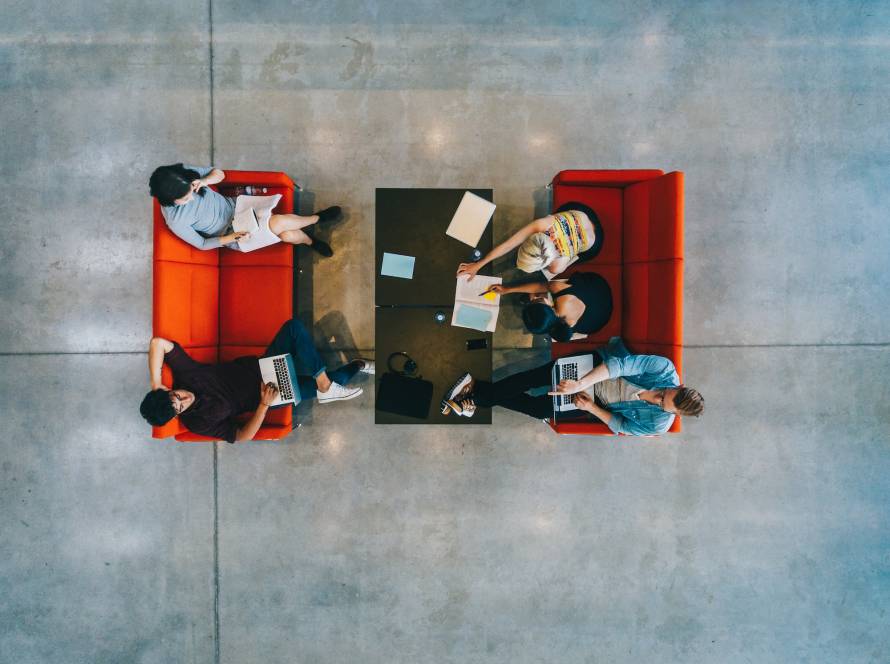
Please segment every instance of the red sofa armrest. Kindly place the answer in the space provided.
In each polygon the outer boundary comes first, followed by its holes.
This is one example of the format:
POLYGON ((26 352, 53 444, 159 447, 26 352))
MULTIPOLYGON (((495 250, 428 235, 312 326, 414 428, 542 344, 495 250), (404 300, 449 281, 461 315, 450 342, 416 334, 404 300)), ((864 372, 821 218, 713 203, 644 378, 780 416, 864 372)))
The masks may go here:
MULTIPOLYGON (((291 432, 292 428, 278 425, 262 425, 258 431, 252 439, 253 441, 264 440, 279 440, 284 438, 291 432)), ((180 442, 214 442, 220 440, 215 438, 200 435, 187 430, 185 430, 174 438, 180 442)))
POLYGON ((554 424, 552 419, 548 421, 552 429, 559 434, 592 435, 615 436, 609 427, 601 422, 586 422, 582 421, 576 422, 558 422, 554 424))
POLYGON ((642 181, 659 177, 665 173, 659 169, 615 170, 590 170, 572 169, 561 171, 554 176, 551 184, 578 185, 589 185, 607 187, 622 187, 642 181))

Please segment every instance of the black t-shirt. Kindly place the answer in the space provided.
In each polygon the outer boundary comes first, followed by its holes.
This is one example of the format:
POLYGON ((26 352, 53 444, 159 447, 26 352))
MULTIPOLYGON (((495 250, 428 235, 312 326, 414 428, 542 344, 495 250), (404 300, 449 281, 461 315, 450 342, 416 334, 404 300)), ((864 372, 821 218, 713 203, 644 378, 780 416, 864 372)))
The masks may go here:
POLYGON ((257 357, 253 356, 240 357, 230 362, 215 364, 203 364, 192 359, 178 343, 174 342, 174 347, 164 358, 174 375, 173 389, 185 389, 195 394, 195 401, 180 417, 181 422, 192 432, 225 440, 234 444, 238 426, 236 415, 257 409, 260 399, 260 385, 262 380, 257 357))
POLYGON ((568 280, 570 287, 554 295, 554 299, 571 293, 585 304, 585 309, 581 316, 572 329, 576 332, 584 334, 590 334, 598 331, 607 324, 613 312, 613 303, 611 291, 607 281, 599 274, 591 272, 575 272, 568 280))

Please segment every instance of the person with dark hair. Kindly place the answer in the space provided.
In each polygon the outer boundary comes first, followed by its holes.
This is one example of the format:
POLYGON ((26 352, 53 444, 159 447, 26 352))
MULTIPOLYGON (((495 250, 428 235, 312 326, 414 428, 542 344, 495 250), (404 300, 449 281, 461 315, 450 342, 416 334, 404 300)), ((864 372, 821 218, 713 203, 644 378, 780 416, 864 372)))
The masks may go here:
POLYGON ((492 286, 489 290, 500 294, 523 293, 530 295, 530 301, 523 310, 523 323, 532 334, 549 334, 553 340, 562 342, 571 340, 574 334, 589 335, 602 329, 610 319, 613 309, 612 292, 607 282, 601 275, 591 272, 576 272, 566 280, 556 280, 549 282, 539 282, 507 286, 500 284, 492 286), (552 297, 554 303, 550 305, 548 295, 552 297))
MULTIPOLYGON (((554 360, 531 370, 518 373, 496 382, 477 381, 469 374, 462 375, 442 400, 442 412, 471 417, 477 406, 490 407, 497 405, 541 419, 550 418, 553 412, 552 396, 574 394, 574 401, 582 417, 592 416, 606 424, 612 432, 630 435, 657 435, 668 431, 676 414, 699 417, 704 411, 704 400, 700 393, 681 384, 673 363, 662 356, 630 354, 619 337, 613 337, 606 346, 596 349, 593 355, 595 368, 577 381, 564 381, 554 388, 551 383, 554 360), (536 388, 549 388, 549 393, 533 396, 526 392, 536 388)), ((573 410, 560 415, 560 419, 571 419, 573 410)))
MULTIPOLYGON (((229 442, 251 440, 262 424, 269 406, 277 397, 277 388, 270 384, 263 384, 257 356, 244 356, 225 363, 205 364, 193 360, 177 342, 155 337, 150 341, 148 358, 151 388, 140 405, 140 413, 153 426, 161 426, 177 415, 190 431, 229 442), (173 371, 172 389, 162 383, 162 367, 165 362, 173 371), (239 425, 236 416, 251 411, 255 412, 248 421, 239 425)), ((362 388, 345 387, 358 372, 374 374, 373 361, 358 359, 328 373, 308 331, 298 320, 293 319, 283 325, 265 352, 266 357, 290 352, 297 369, 307 373, 295 377, 303 400, 315 398, 321 403, 349 400, 362 395, 362 388)))
MULTIPOLYGON (((237 232, 232 229, 236 199, 224 196, 208 187, 224 180, 225 172, 215 168, 184 165, 180 163, 159 167, 153 172, 149 181, 150 192, 158 201, 167 224, 173 233, 196 248, 204 250, 214 249, 224 246, 231 249, 240 250, 238 239, 249 239, 249 233, 237 232)), ((329 245, 312 237, 305 229, 315 224, 331 221, 340 216, 341 208, 333 205, 310 216, 302 216, 294 214, 266 214, 259 220, 261 231, 268 235, 269 243, 282 242, 307 245, 321 255, 327 257, 333 254, 329 245)))

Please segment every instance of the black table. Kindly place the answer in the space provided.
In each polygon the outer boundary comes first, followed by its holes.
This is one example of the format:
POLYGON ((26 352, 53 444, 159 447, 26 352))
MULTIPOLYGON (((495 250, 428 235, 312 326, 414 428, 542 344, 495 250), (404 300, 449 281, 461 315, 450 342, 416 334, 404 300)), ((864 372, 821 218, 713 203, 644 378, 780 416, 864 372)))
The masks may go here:
MULTIPOLYGON (((472 418, 441 414, 439 404, 443 395, 463 373, 469 371, 475 378, 490 381, 492 368, 492 333, 451 326, 452 307, 377 307, 375 312, 376 344, 375 358, 377 367, 376 386, 378 391, 381 376, 387 369, 387 360, 392 352, 405 352, 418 363, 418 375, 433 383, 433 396, 428 418, 423 420, 375 410, 375 422, 379 424, 491 424, 491 408, 478 408, 472 418), (487 339, 488 349, 468 351, 465 346, 468 339, 487 339), (445 322, 439 324, 435 319, 435 313, 442 311, 446 316, 445 322)), ((403 360, 397 359, 394 367, 401 368, 403 360)))
MULTIPOLYGON (((462 189, 377 189, 375 218, 376 244, 375 290, 376 294, 375 336, 376 340, 377 391, 391 352, 407 352, 419 366, 418 374, 433 383, 433 395, 427 419, 418 419, 375 410, 375 422, 381 424, 491 424, 491 409, 478 408, 472 418, 441 414, 439 405, 444 392, 467 370, 480 380, 490 380, 492 368, 492 333, 450 326, 454 301, 456 271, 459 263, 473 260, 473 248, 444 234, 466 190, 462 189), (415 257, 414 275, 410 280, 380 275, 383 252, 415 257), (487 339, 487 349, 468 351, 465 342, 477 339, 487 339), (444 313, 445 321, 439 324, 434 317, 438 311, 444 313)), ((492 247, 492 223, 488 223, 477 248, 484 256, 492 247)), ((489 201, 493 200, 492 189, 470 189, 473 193, 489 201)), ((491 265, 487 265, 479 273, 491 275, 491 265)), ((396 367, 403 366, 400 359, 396 367)))
MULTIPOLYGON (((462 189, 377 189, 375 214, 376 250, 375 294, 377 306, 435 305, 450 306, 454 303, 455 276, 458 264, 472 261, 473 248, 444 234, 466 190, 462 189), (410 280, 379 275, 384 252, 415 257, 414 277, 410 280)), ((490 221, 481 237, 477 248, 483 256, 492 248, 492 225, 490 221)), ((493 200, 492 189, 470 189, 471 192, 489 201, 493 200)), ((479 274, 492 274, 490 263, 479 274)))

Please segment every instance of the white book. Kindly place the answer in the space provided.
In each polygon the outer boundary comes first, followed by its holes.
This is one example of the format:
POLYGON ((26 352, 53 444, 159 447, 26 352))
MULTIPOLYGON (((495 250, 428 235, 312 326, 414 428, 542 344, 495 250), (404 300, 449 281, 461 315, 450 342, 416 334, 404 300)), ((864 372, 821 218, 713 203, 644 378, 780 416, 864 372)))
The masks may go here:
POLYGON ((462 275, 456 279, 455 302, 451 324, 455 326, 491 332, 495 332, 499 310, 500 295, 496 293, 483 294, 493 285, 502 283, 502 278, 478 275, 470 282, 467 275, 462 275))
POLYGON ((241 195, 237 197, 232 225, 234 231, 250 233, 249 237, 238 240, 238 244, 242 251, 251 251, 271 245, 280 241, 278 237, 268 228, 268 221, 274 208, 281 198, 280 194, 269 196, 255 196, 241 195))
POLYGON ((446 231, 446 235, 454 238, 472 247, 476 247, 496 208, 494 204, 468 191, 464 195, 446 231))

